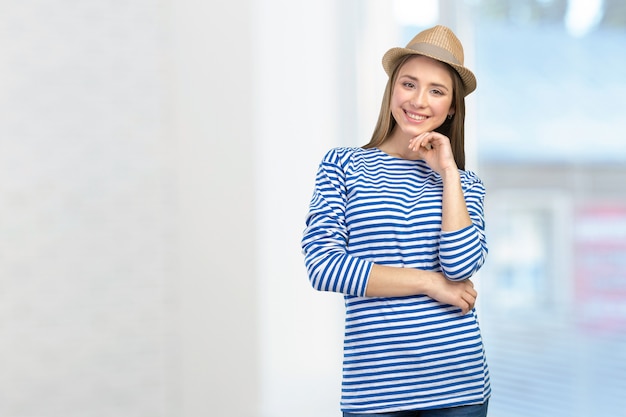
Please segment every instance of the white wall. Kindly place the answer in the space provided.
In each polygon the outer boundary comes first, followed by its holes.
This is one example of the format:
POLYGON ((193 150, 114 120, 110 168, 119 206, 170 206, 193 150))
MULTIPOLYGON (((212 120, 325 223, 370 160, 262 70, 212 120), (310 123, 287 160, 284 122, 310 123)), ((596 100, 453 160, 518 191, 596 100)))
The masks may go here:
POLYGON ((32 416, 164 416, 173 412, 170 359, 174 348, 174 300, 171 290, 176 282, 174 273, 176 216, 172 167, 168 163, 174 140, 168 132, 168 92, 164 62, 167 56, 162 40, 168 33, 163 21, 164 11, 155 1, 111 2, 28 1, 6 0, 0 6, 0 415, 11 417, 32 416))
POLYGON ((341 347, 342 301, 340 295, 315 293, 307 283, 299 242, 317 164, 327 148, 346 141, 356 116, 343 121, 340 96, 346 78, 337 71, 353 60, 340 52, 354 35, 340 33, 357 2, 314 1, 245 0, 234 2, 205 2, 196 0, 112 2, 29 1, 7 0, 0 7, 0 286, 0 415, 12 417, 33 416, 261 416, 265 417, 331 415, 338 412, 341 347))

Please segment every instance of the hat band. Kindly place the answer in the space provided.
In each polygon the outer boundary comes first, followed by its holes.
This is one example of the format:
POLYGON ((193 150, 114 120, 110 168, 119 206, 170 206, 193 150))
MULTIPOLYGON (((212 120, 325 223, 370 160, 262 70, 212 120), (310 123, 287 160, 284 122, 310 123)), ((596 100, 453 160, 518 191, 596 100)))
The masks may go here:
POLYGON ((447 50, 436 45, 428 43, 413 43, 415 44, 408 45, 407 48, 423 54, 432 56, 447 62, 462 66, 463 64, 451 53, 447 50))

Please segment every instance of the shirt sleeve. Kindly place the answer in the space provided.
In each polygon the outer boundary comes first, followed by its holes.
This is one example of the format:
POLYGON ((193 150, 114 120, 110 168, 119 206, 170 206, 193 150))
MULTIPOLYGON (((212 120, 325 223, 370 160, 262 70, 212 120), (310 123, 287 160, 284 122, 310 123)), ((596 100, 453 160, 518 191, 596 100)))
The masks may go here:
POLYGON ((466 172, 462 184, 465 200, 470 217, 473 224, 458 231, 442 232, 440 242, 439 259, 442 271, 447 278, 454 281, 459 281, 471 278, 484 264, 488 251, 485 233, 484 213, 483 209, 484 205, 485 189, 483 184, 477 176, 470 172, 466 172))
POLYGON ((349 255, 347 250, 348 242, 348 234, 345 216, 347 198, 345 168, 348 156, 342 155, 340 150, 335 149, 328 152, 320 164, 316 175, 315 186, 308 213, 306 217, 306 225, 301 243, 308 275, 311 284, 316 290, 335 292, 364 297, 372 263, 349 255))

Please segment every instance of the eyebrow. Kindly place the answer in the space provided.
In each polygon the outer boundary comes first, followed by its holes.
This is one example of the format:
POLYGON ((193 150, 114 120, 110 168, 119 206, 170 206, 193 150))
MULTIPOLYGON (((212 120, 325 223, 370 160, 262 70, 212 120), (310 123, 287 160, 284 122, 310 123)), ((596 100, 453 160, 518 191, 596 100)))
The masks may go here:
MULTIPOLYGON (((431 83, 428 85, 445 89, 449 91, 450 89, 449 87, 443 84, 439 83, 431 83)), ((406 74, 404 74, 399 77, 399 79, 400 79, 404 77, 411 79, 410 80, 418 82, 420 80, 419 79, 413 76, 406 74)))

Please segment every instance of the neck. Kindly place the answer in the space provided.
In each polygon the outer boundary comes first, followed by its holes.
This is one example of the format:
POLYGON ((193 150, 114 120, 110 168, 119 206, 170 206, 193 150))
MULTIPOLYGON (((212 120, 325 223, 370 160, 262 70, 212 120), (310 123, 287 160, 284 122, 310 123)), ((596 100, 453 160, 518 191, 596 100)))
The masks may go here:
POLYGON ((392 156, 404 159, 411 160, 415 160, 422 159, 417 156, 417 153, 413 151, 408 148, 410 138, 400 134, 399 136, 395 130, 378 148, 382 151, 392 156))

